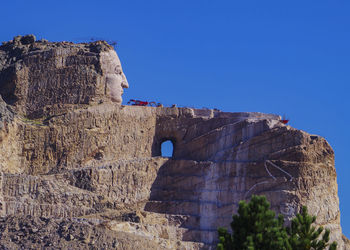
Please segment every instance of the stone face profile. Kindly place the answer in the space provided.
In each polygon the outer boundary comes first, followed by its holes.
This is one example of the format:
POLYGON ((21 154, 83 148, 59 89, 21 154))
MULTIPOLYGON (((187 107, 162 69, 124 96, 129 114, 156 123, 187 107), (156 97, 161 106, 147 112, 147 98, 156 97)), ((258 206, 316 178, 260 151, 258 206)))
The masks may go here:
POLYGON ((99 102, 111 101, 121 104, 122 98, 123 88, 128 88, 128 83, 124 74, 118 57, 112 46, 103 41, 99 41, 92 43, 87 43, 75 44, 67 42, 52 43, 45 40, 36 41, 35 36, 16 37, 12 41, 4 43, 0 48, 0 93, 6 102, 18 108, 18 112, 32 118, 42 116, 51 105, 72 104, 89 104, 99 102))
POLYGON ((349 249, 350 243, 342 234, 333 150, 324 138, 298 130, 282 123, 278 115, 249 112, 239 112, 231 113, 208 109, 126 106, 121 105, 123 89, 129 87, 116 53, 106 42, 79 44, 63 42, 36 41, 33 36, 16 37, 0 46, 0 177, 0 247, 7 249, 84 249, 215 249, 217 227, 222 226, 228 227, 241 199, 249 199, 253 194, 266 195, 273 210, 284 215, 287 224, 304 204, 308 207, 309 213, 317 216, 317 224, 331 229, 331 240, 336 240, 340 249, 349 249), (172 157, 161 157, 161 144, 167 140, 172 141, 174 148, 172 157))
POLYGON ((104 80, 106 83, 107 88, 109 92, 109 95, 112 101, 121 104, 122 100, 123 89, 129 87, 127 80, 122 70, 121 64, 119 58, 114 50, 110 50, 105 52, 101 52, 100 58, 102 70, 105 76, 104 80))

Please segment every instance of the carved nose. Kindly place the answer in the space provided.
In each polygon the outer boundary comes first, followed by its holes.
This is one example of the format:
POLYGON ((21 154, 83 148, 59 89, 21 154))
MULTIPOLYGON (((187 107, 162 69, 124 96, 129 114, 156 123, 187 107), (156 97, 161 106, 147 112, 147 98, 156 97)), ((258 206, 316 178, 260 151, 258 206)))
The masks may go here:
POLYGON ((124 74, 123 73, 123 78, 122 85, 121 83, 122 88, 129 88, 129 85, 127 80, 124 74))

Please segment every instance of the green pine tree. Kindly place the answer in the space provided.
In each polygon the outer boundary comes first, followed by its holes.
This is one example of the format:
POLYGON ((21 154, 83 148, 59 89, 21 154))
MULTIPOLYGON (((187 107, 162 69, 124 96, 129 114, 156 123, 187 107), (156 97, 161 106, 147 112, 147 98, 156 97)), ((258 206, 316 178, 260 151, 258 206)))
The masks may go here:
POLYGON ((275 217, 275 213, 269 209, 270 205, 264 196, 253 196, 250 202, 241 201, 239 204, 238 215, 234 215, 231 225, 233 233, 229 234, 227 230, 223 228, 219 228, 219 240, 218 249, 233 250, 241 250, 245 249, 254 250, 268 250, 272 249, 277 250, 292 249, 289 244, 287 232, 283 226, 283 217, 279 216, 277 220, 275 217))
POLYGON ((326 229, 322 236, 323 228, 321 227, 317 228, 311 225, 316 221, 316 216, 310 216, 307 212, 307 208, 303 206, 302 212, 293 219, 290 227, 285 228, 283 225, 283 218, 280 214, 277 219, 274 212, 270 209, 270 205, 265 196, 253 196, 250 202, 241 201, 239 204, 238 214, 233 216, 233 220, 231 226, 233 233, 231 234, 224 228, 218 228, 219 242, 216 249, 223 250, 263 250, 267 249, 280 250, 321 250, 325 249, 329 246, 328 250, 335 250, 337 246, 336 242, 329 244, 329 240, 330 230, 326 229))
MULTIPOLYGON (((291 226, 286 230, 290 236, 289 240, 291 245, 293 249, 298 250, 307 250, 311 249, 318 250, 325 249, 329 245, 328 241, 329 241, 330 230, 327 228, 321 238, 320 237, 323 231, 323 227, 319 227, 317 230, 315 226, 312 226, 316 219, 316 217, 308 214, 306 206, 303 206, 301 213, 296 215, 296 216, 292 221, 291 226)), ((329 247, 330 250, 336 249, 337 243, 333 242, 329 247)))

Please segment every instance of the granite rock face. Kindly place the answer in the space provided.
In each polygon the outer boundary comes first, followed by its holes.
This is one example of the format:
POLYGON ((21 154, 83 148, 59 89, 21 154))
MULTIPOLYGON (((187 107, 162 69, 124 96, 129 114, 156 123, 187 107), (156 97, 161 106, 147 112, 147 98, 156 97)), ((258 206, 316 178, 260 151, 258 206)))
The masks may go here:
POLYGON ((48 248, 135 249, 139 247, 146 249, 215 249, 217 226, 228 226, 240 200, 249 198, 254 194, 263 194, 267 196, 274 210, 285 215, 286 223, 299 211, 302 205, 307 205, 311 214, 317 215, 317 224, 332 229, 332 239, 337 241, 341 250, 349 246, 348 239, 342 237, 333 150, 324 138, 295 129, 280 122, 280 116, 257 113, 229 113, 203 109, 124 106, 113 101, 114 95, 109 93, 101 53, 113 49, 103 41, 90 44, 54 43, 36 40, 31 36, 16 38, 0 47, 0 92, 3 98, 0 102, 0 214, 0 246, 10 249, 22 248, 29 249, 48 248), (161 143, 167 140, 172 141, 174 147, 173 158, 161 157, 161 143))
POLYGON ((112 47, 103 41, 99 41, 92 43, 88 43, 74 44, 70 42, 60 42, 54 43, 43 40, 36 41, 34 35, 29 35, 22 37, 16 37, 11 41, 3 43, 0 47, 0 93, 5 101, 9 104, 14 105, 15 109, 21 114, 29 118, 37 118, 54 114, 63 108, 59 107, 64 104, 90 104, 111 101, 121 102, 122 89, 129 87, 122 70, 119 59, 112 47))

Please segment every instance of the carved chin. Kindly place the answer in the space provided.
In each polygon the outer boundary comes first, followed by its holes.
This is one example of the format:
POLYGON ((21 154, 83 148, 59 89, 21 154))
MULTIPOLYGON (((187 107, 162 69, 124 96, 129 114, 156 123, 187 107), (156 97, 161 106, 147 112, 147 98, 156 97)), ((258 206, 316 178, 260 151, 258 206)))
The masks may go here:
POLYGON ((123 103, 122 102, 122 98, 120 95, 119 97, 111 96, 112 103, 113 102, 119 104, 123 103))
POLYGON ((110 97, 111 101, 116 103, 121 104, 122 102, 122 90, 119 89, 114 87, 115 85, 113 87, 113 85, 109 88, 110 92, 110 97))

